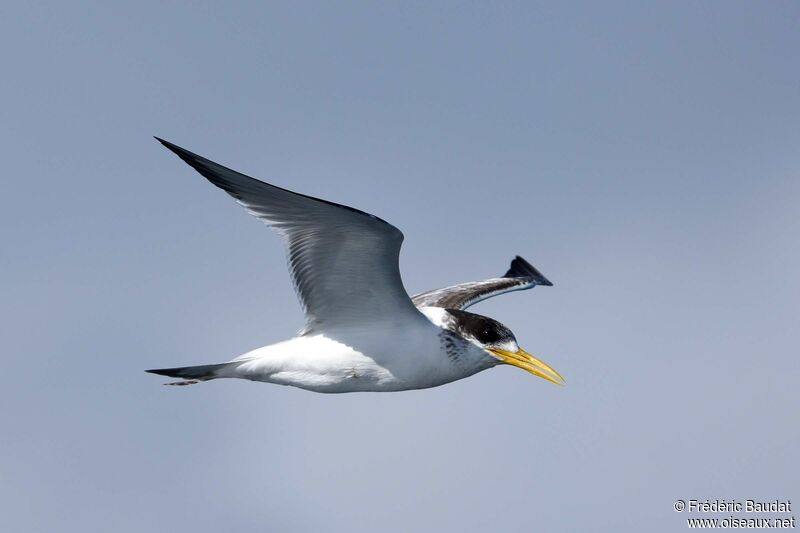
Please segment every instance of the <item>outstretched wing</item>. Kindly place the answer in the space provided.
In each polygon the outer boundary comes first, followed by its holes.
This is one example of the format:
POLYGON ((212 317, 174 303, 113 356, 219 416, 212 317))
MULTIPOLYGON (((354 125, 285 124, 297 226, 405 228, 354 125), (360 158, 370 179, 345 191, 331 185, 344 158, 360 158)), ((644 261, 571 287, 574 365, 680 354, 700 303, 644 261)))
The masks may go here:
POLYGON ((400 230, 379 218, 356 209, 282 189, 239 173, 161 139, 157 139, 212 183, 232 196, 250 213, 278 231, 285 238, 291 276, 307 318, 305 333, 355 324, 388 320, 396 323, 404 318, 425 319, 412 303, 402 284, 398 262, 403 235, 400 230))
POLYGON ((464 309, 488 298, 512 291, 524 290, 532 288, 538 285, 549 286, 554 285, 534 267, 519 255, 512 261, 509 269, 502 277, 489 279, 483 281, 469 282, 421 293, 412 297, 413 303, 419 307, 426 306, 453 309, 464 309))

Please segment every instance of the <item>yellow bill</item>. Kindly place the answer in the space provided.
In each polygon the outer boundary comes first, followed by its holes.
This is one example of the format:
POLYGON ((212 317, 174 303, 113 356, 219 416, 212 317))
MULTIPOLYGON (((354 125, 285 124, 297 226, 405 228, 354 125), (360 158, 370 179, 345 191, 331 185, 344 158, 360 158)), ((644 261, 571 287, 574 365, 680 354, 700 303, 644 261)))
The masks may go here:
POLYGON ((565 381, 563 377, 551 367, 539 359, 520 348, 518 352, 511 352, 499 349, 489 348, 488 350, 505 364, 512 365, 527 371, 532 374, 559 385, 564 385, 565 381))

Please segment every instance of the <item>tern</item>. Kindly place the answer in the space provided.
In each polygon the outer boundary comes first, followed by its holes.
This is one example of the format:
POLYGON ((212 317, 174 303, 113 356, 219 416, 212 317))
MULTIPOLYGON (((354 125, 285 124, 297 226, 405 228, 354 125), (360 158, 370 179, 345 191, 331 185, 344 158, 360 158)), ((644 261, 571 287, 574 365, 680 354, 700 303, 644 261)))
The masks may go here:
POLYGON ((454 285, 409 296, 402 283, 398 262, 403 236, 401 231, 381 218, 353 208, 287 190, 244 175, 157 137, 155 138, 217 187, 228 193, 245 209, 278 232, 285 240, 291 277, 306 317, 305 327, 293 338, 253 350, 223 363, 146 370, 147 372, 181 379, 169 385, 187 385, 222 378, 236 378, 292 386, 321 393, 384 392, 431 388, 465 378, 500 364, 512 365, 556 384, 564 384, 563 378, 548 365, 521 348, 510 329, 493 319, 464 310, 487 298, 514 291, 553 284, 519 255, 513 259, 507 272, 500 277, 454 285))

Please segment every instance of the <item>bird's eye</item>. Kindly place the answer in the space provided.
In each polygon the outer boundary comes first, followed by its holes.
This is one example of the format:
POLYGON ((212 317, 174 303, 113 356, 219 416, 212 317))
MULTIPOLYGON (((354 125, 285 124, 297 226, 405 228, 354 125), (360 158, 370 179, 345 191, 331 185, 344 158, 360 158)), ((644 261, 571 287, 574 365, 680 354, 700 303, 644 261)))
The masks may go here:
POLYGON ((499 337, 498 333, 494 330, 490 328, 485 328, 481 330, 481 331, 479 340, 484 343, 492 343, 498 341, 499 337))

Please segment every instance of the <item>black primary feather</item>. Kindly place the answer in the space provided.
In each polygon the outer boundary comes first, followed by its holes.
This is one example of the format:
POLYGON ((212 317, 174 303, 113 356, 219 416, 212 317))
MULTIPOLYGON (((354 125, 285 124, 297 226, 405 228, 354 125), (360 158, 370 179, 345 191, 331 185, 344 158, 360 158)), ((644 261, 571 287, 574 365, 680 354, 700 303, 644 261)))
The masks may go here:
POLYGON ((548 286, 554 285, 546 277, 522 257, 516 256, 511 262, 509 270, 501 277, 480 281, 463 283, 439 289, 424 292, 411 297, 414 304, 420 307, 430 306, 451 309, 464 309, 487 298, 514 291, 529 289, 539 285, 548 286))
POLYGON ((537 285, 548 286, 552 286, 553 284, 531 264, 519 255, 517 255, 512 261, 509 270, 502 276, 505 278, 530 278, 535 281, 537 285))

